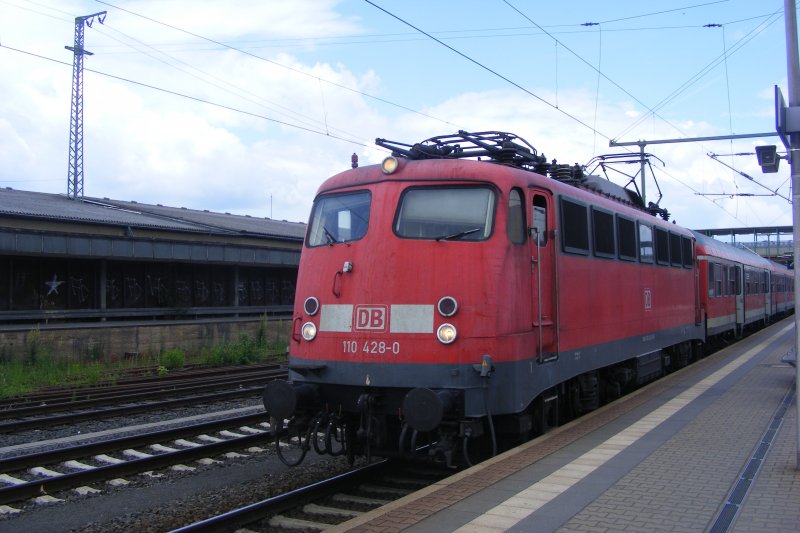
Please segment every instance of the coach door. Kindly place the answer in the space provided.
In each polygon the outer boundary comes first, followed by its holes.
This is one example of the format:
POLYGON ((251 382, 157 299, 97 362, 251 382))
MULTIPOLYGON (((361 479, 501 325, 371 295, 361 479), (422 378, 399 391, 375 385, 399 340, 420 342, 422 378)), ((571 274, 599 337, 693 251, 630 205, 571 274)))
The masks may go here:
POLYGON ((736 326, 737 334, 741 333, 744 327, 745 313, 745 307, 744 272, 741 265, 737 265, 735 268, 735 288, 736 326))
POLYGON ((773 297, 771 289, 770 271, 765 271, 761 273, 762 281, 762 291, 764 295, 765 300, 764 304, 765 316, 765 324, 773 313, 773 297))
POLYGON ((558 326, 557 299, 558 284, 557 269, 555 264, 554 217, 551 193, 542 190, 532 189, 530 241, 531 247, 533 278, 533 326, 536 331, 537 343, 537 355, 539 362, 555 360, 558 356, 558 326))

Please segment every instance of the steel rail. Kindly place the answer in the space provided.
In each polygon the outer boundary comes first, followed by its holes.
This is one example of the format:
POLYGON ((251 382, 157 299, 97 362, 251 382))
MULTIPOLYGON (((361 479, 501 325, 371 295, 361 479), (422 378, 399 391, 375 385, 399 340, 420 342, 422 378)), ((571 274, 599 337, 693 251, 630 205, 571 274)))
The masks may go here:
POLYGON ((0 423, 0 434, 21 431, 33 428, 39 429, 43 427, 60 425, 85 420, 110 417, 150 411, 187 405, 195 406, 200 403, 208 403, 235 398, 260 395, 263 391, 263 386, 253 387, 202 395, 198 395, 156 402, 94 410, 63 414, 50 417, 33 418, 0 423))
POLYGON ((221 367, 211 368, 205 367, 186 370, 174 370, 165 375, 157 375, 156 367, 140 368, 135 370, 136 374, 129 377, 122 377, 111 383, 111 375, 107 376, 107 381, 93 386, 82 386, 78 385, 48 388, 20 396, 0 399, 0 415, 6 410, 19 408, 46 402, 50 403, 61 399, 73 401, 77 398, 99 397, 116 392, 127 391, 134 392, 138 389, 156 388, 160 384, 165 389, 172 386, 191 383, 201 383, 216 379, 220 379, 226 376, 232 379, 239 375, 258 375, 272 371, 279 371, 281 366, 278 362, 265 364, 241 365, 230 367, 221 367), (142 375, 147 371, 149 375, 142 375))
POLYGON ((354 483, 362 478, 375 476, 377 472, 388 467, 390 463, 387 458, 378 462, 374 463, 346 472, 325 480, 237 509, 173 530, 171 533, 209 532, 224 532, 259 520, 273 514, 293 508, 306 501, 316 499, 333 491, 340 490, 343 485, 354 483))
MULTIPOLYGON (((64 474, 60 476, 31 481, 16 485, 0 488, 0 504, 6 504, 81 486, 100 481, 162 468, 201 458, 218 455, 225 452, 264 443, 273 437, 271 433, 265 432, 179 450, 172 452, 167 452, 149 457, 128 460, 122 463, 96 467, 90 470, 64 474)), ((0 462, 1 467, 6 462, 0 462)))
POLYGON ((7 409, 0 409, 0 418, 16 418, 68 410, 78 410, 86 408, 119 403, 154 399, 190 393, 197 393, 218 390, 222 388, 258 384, 264 385, 267 381, 286 376, 286 372, 279 370, 257 372, 251 376, 240 376, 227 379, 214 378, 203 383, 194 383, 177 386, 172 384, 156 385, 133 391, 112 391, 102 392, 80 400, 55 402, 7 409))
POLYGON ((252 414, 212 421, 114 438, 52 450, 27 454, 0 459, 0 473, 7 473, 45 464, 52 464, 67 460, 136 447, 144 445, 198 435, 203 433, 217 431, 233 427, 269 421, 266 413, 261 412, 252 414))

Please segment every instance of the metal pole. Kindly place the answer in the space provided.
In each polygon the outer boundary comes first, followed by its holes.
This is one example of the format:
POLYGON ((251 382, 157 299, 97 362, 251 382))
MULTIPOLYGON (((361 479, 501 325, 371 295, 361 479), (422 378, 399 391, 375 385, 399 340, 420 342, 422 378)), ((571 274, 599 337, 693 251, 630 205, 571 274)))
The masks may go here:
POLYGON ((667 144, 674 143, 697 142, 720 140, 771 137, 779 136, 779 132, 767 132, 763 133, 740 134, 734 135, 710 136, 687 138, 666 139, 656 140, 645 140, 622 142, 612 140, 608 143, 610 147, 638 146, 652 144, 667 144))
MULTIPOLYGON (((792 132, 789 137, 790 141, 789 155, 791 168, 793 228, 793 233, 795 304, 795 358, 800 363, 800 290, 800 270, 798 260, 800 256, 800 191, 800 154, 796 158, 797 151, 800 146, 800 135, 792 132)), ((798 52, 798 42, 796 12, 796 0, 784 0, 784 8, 787 54, 788 87, 789 107, 800 105, 800 60, 798 52)), ((796 422, 797 430, 796 453, 796 469, 800 471, 800 402, 796 396, 797 417, 796 422)), ((795 364, 795 386, 797 395, 797 389, 800 385, 800 365, 795 364)))
MULTIPOLYGON (((644 205, 647 205, 646 201, 645 180, 645 167, 646 163, 645 148, 648 144, 663 144, 674 143, 699 142, 717 140, 722 140, 778 136, 778 132, 769 132, 765 133, 761 133, 715 136, 673 139, 651 140, 643 140, 628 142, 621 142, 613 140, 609 141, 609 147, 639 146, 640 150, 641 172, 641 196, 644 205)), ((752 180, 752 178, 743 174, 746 177, 752 180)))
POLYGON ((646 141, 639 141, 640 153, 640 166, 641 178, 641 191, 642 203, 647 206, 646 198, 645 183, 646 161, 645 154, 644 149, 645 151, 646 141))
POLYGON ((84 196, 83 185, 84 181, 83 168, 83 61, 84 55, 92 55, 92 53, 84 49, 84 26, 91 26, 96 17, 102 25, 106 16, 106 10, 94 14, 75 18, 74 47, 65 46, 66 49, 72 51, 74 55, 70 120, 70 135, 67 196, 74 200, 84 196))

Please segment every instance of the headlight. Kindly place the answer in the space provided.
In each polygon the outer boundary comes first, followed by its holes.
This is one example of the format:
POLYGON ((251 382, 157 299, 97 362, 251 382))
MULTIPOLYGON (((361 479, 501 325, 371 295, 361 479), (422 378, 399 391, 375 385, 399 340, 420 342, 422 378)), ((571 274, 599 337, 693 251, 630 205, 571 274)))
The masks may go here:
POLYGON ((457 301, 453 297, 449 296, 445 296, 438 301, 437 305, 437 309, 440 314, 445 317, 453 316, 456 312, 458 308, 457 301))
POLYGON ((307 322, 302 326, 301 335, 306 341, 310 341, 314 339, 317 333, 317 328, 315 324, 311 322, 307 322))
POLYGON ((314 316, 319 310, 319 301, 314 297, 308 297, 304 302, 304 312, 310 316, 314 316))
POLYGON ((398 159, 392 156, 388 156, 382 161, 381 166, 382 170, 384 174, 391 174, 395 172, 399 166, 399 162, 398 159))
POLYGON ((457 334, 457 330, 452 324, 446 323, 440 326, 437 331, 437 336, 438 340, 444 344, 449 344, 455 341, 457 334))

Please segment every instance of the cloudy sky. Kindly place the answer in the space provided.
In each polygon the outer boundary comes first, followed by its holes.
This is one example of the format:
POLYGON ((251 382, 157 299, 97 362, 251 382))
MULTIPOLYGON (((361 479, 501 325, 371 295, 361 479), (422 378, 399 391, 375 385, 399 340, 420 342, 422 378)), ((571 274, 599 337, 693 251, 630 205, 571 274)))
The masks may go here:
MULTIPOLYGON (((306 222, 315 191, 327 177, 349 167, 352 152, 365 164, 378 162, 386 153, 373 145, 376 137, 411 143, 460 129, 509 131, 521 136, 550 158, 582 165, 598 155, 625 150, 609 147, 609 140, 631 141, 774 132, 774 85, 787 92, 783 0, 638 0, 543 2, 504 0, 444 2, 369 0, 109 0, 0 0, 0 187, 66 194, 73 53, 63 48, 74 43, 75 17, 106 11, 106 18, 85 28, 84 91, 84 195, 306 222)), ((776 136, 732 141, 650 145, 657 183, 663 194, 662 204, 680 224, 694 228, 791 225, 789 166, 784 160, 778 174, 762 174, 752 154, 757 144, 782 144, 776 136)), ((656 183, 648 173, 647 200, 657 200, 656 183)), ((621 185, 629 179, 623 174, 610 175, 621 185)), ((636 173, 635 165, 625 165, 623 172, 636 173)))

